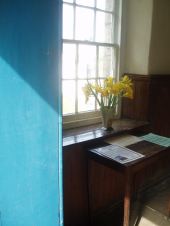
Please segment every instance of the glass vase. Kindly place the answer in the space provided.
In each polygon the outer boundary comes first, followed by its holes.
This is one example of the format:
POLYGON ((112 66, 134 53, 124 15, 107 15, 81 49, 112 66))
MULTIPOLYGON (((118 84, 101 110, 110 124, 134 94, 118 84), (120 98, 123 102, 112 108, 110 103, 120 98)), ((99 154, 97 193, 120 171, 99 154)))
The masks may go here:
POLYGON ((109 131, 113 130, 113 122, 114 118, 115 110, 114 108, 110 108, 104 107, 105 108, 101 108, 102 123, 103 129, 109 131))

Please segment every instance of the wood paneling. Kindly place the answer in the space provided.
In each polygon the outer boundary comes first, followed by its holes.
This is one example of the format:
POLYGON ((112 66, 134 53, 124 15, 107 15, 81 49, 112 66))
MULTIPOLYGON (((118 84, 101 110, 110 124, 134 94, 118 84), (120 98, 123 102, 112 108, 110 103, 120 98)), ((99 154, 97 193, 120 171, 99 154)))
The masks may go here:
MULTIPOLYGON (((91 218, 93 225, 98 226, 102 225, 101 222, 108 222, 104 225, 113 225, 120 226, 122 222, 120 222, 114 212, 117 210, 117 203, 119 203, 119 208, 121 203, 124 192, 125 183, 124 182, 125 179, 123 175, 118 172, 119 171, 112 169, 116 166, 113 167, 114 163, 113 162, 111 167, 109 160, 103 161, 93 156, 89 161, 89 199, 91 218), (109 222, 108 219, 108 215, 113 217, 109 217, 109 222)), ((142 162, 139 164, 134 165, 133 170, 134 172, 132 190, 132 194, 135 198, 138 190, 142 191, 153 186, 163 179, 170 175, 169 171, 170 167, 169 165, 170 157, 170 151, 160 146, 143 141, 142 143, 140 142, 129 147, 133 150, 137 150, 141 153, 146 153, 147 157, 146 158, 147 160, 142 162), (156 157, 153 158, 153 152, 154 154, 158 153, 156 157)), ((123 209, 119 209, 119 218, 121 215, 123 209)))
POLYGON ((143 130, 143 128, 148 126, 148 123, 132 120, 117 120, 115 126, 115 130, 111 132, 103 131, 100 125, 89 127, 83 130, 83 128, 76 130, 67 131, 67 133, 64 133, 63 141, 63 174, 64 196, 64 226, 87 226, 91 218, 92 219, 99 223, 100 219, 98 222, 99 211, 106 211, 106 219, 109 213, 105 209, 109 208, 110 211, 110 205, 114 204, 119 199, 122 194, 123 184, 123 179, 121 174, 95 163, 89 161, 89 169, 88 166, 87 155, 88 149, 94 147, 103 145, 103 140, 109 137, 118 135, 118 134, 143 130), (96 213, 98 217, 91 217, 95 215, 96 213), (89 179, 89 187, 88 184, 88 177, 89 179), (90 191, 90 194, 87 192, 90 191))
MULTIPOLYGON (((85 144, 88 140, 83 142, 84 136, 82 136, 82 141, 78 144, 79 133, 74 133, 70 135, 77 141, 74 144, 64 147, 63 156, 63 161, 64 205, 64 220, 65 226, 88 226, 90 219, 94 225, 109 225, 109 222, 116 222, 116 217, 121 215, 121 209, 116 213, 115 204, 121 200, 124 189, 124 179, 123 175, 110 168, 91 160, 87 161, 87 149, 95 144, 96 145, 100 145, 104 137, 117 135, 115 131, 109 135, 101 133, 99 137, 99 127, 95 132, 93 129, 94 136, 86 146, 85 144)), ((124 99, 122 103, 122 117, 138 120, 150 121, 151 127, 150 131, 156 133, 166 136, 170 136, 170 75, 156 75, 150 76, 134 75, 130 75, 134 84, 134 99, 132 100, 124 99)), ((133 193, 137 190, 155 183, 160 178, 168 172, 169 168, 170 157, 169 155, 164 159, 153 164, 135 174, 133 193)), ((121 128, 121 130, 127 127, 127 125, 121 128)), ((88 127, 87 135, 89 135, 89 129, 88 127)), ((116 226, 120 225, 118 222, 116 226)), ((120 133, 119 129, 117 132, 120 133)))
POLYGON ((149 105, 149 91, 150 81, 149 76, 141 75, 132 75, 128 74, 131 79, 132 79, 133 83, 134 97, 132 100, 127 98, 123 98, 122 103, 122 118, 128 118, 132 119, 148 121, 149 105))
POLYGON ((67 226, 87 226, 89 218, 88 217, 88 203, 87 180, 87 161, 86 150, 83 149, 82 146, 78 145, 74 145, 67 148, 65 146, 63 153, 63 174, 64 196, 64 225, 67 226))
POLYGON ((150 92, 150 104, 149 119, 151 123, 151 127, 152 131, 161 135, 168 136, 170 137, 170 75, 153 75, 152 77, 151 75, 150 92))
POLYGON ((124 187, 124 178, 122 174, 106 166, 92 160, 89 160, 89 185, 90 209, 93 214, 94 214, 102 209, 107 207, 109 205, 115 203, 120 200, 121 197, 122 199, 122 191, 124 187))
POLYGON ((125 118, 150 121, 151 126, 150 131, 164 136, 170 136, 170 75, 152 75, 148 76, 136 75, 129 75, 132 79, 134 86, 134 98, 135 99, 131 100, 124 98, 122 102, 122 117, 125 118))

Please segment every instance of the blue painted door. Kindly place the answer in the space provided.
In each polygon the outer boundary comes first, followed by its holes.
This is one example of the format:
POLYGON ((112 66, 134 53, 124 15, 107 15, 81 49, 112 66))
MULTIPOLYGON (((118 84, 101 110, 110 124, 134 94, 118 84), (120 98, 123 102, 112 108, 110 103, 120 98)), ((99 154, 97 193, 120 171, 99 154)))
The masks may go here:
POLYGON ((0 3, 0 226, 55 226, 62 225, 62 189, 61 172, 62 168, 61 161, 62 160, 61 153, 62 148, 61 135, 61 99, 60 80, 61 28, 61 0, 1 0, 0 3))

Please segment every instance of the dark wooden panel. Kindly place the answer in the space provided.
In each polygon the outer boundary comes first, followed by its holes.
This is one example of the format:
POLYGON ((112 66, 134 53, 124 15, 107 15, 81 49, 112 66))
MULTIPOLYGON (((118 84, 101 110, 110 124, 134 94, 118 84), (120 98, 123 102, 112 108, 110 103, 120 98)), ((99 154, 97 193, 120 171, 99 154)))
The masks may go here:
POLYGON ((76 225, 87 226, 88 224, 88 204, 87 181, 87 160, 86 151, 79 145, 75 145, 67 148, 64 148, 63 155, 63 175, 64 197, 64 225, 67 226, 78 226, 76 225))
POLYGON ((124 178, 122 174, 110 168, 92 160, 89 160, 89 194, 90 200, 89 198, 90 204, 90 209, 93 214, 94 214, 102 209, 116 202, 122 198, 122 193, 124 186, 124 178))
POLYGON ((150 95, 150 111, 149 118, 151 123, 152 129, 152 131, 161 135, 168 136, 170 136, 170 75, 153 75, 152 77, 151 75, 150 95))
MULTIPOLYGON (((105 226, 113 225, 120 226, 121 224, 120 218, 122 213, 123 208, 116 212, 119 206, 120 208, 122 199, 124 192, 124 179, 123 175, 113 169, 112 167, 109 160, 103 161, 98 161, 102 158, 92 155, 89 161, 89 198, 90 206, 91 220, 95 226, 100 226, 105 221, 105 226), (119 218, 118 220, 117 215, 119 218)), ((136 150, 141 153, 145 153, 147 161, 143 161, 139 164, 134 164, 132 167, 134 173, 134 177, 132 191, 133 196, 136 197, 138 191, 142 191, 147 188, 150 188, 156 184, 161 180, 166 177, 170 175, 169 171, 170 167, 169 165, 170 157, 170 150, 168 150, 163 147, 156 145, 143 141, 128 147, 136 150)), ((116 165, 113 166, 116 167, 116 165)))
POLYGON ((115 124, 115 130, 111 132, 102 131, 100 126, 90 131, 91 127, 86 128, 83 134, 83 128, 79 129, 78 132, 75 130, 68 131, 65 135, 64 139, 66 139, 65 144, 66 145, 63 149, 63 174, 64 196, 64 226, 70 226, 83 225, 87 226, 89 221, 89 215, 93 214, 95 210, 97 211, 106 207, 118 200, 123 187, 122 182, 122 176, 113 171, 104 167, 104 168, 94 164, 89 172, 90 183, 91 185, 90 189, 92 190, 92 197, 88 198, 88 185, 87 154, 87 150, 97 146, 102 146, 103 140, 109 137, 118 135, 118 134, 143 130, 144 128, 148 126, 148 123, 140 122, 133 120, 118 120, 115 124), (75 143, 71 145, 68 145, 67 140, 70 141, 70 138, 80 143, 75 143), (91 210, 89 214, 88 204, 89 204, 88 200, 90 200, 90 204, 91 210))
POLYGON ((149 89, 150 81, 149 76, 139 75, 132 75, 128 74, 131 79, 132 79, 134 87, 133 86, 134 92, 134 96, 133 100, 127 99, 128 98, 123 98, 122 103, 122 117, 125 118, 129 118, 133 119, 140 120, 148 121, 149 103, 149 89))
POLYGON ((170 136, 170 99, 169 101, 170 95, 170 75, 152 75, 148 76, 136 75, 129 75, 132 79, 134 86, 134 98, 135 99, 131 100, 124 98, 122 102, 122 117, 125 118, 150 121, 151 125, 151 131, 159 134, 165 136, 170 136))
POLYGON ((151 163, 150 165, 136 173, 134 177, 134 181, 133 190, 135 192, 140 189, 145 189, 145 188, 154 186, 154 184, 158 183, 158 181, 163 179, 170 175, 170 164, 169 166, 170 158, 170 151, 167 150, 166 153, 163 158, 160 159, 151 163))
MULTIPOLYGON (((93 222, 97 222, 96 225, 100 225, 100 216, 106 216, 102 219, 108 219, 109 214, 111 217, 115 210, 113 207, 116 202, 121 199, 123 192, 123 184, 124 186, 123 176, 113 170, 91 160, 89 163, 89 169, 90 213, 88 211, 87 168, 87 161, 86 150, 84 144, 76 144, 64 148, 64 153, 63 157, 64 165, 64 217, 66 226, 79 225, 88 225, 89 215, 93 218, 93 222)), ((149 119, 151 123, 151 131, 166 136, 170 136, 170 103, 169 99, 170 95, 170 76, 166 75, 143 76, 137 75, 131 75, 134 85, 134 99, 132 100, 124 99, 122 103, 122 117, 138 120, 143 120, 147 121, 149 119)), ((153 183, 156 182, 158 177, 165 174, 164 170, 168 169, 170 157, 167 158, 151 165, 137 173, 136 174, 133 189, 134 193, 138 189, 153 183)), ((93 142, 99 142, 98 138, 94 138, 93 142)))

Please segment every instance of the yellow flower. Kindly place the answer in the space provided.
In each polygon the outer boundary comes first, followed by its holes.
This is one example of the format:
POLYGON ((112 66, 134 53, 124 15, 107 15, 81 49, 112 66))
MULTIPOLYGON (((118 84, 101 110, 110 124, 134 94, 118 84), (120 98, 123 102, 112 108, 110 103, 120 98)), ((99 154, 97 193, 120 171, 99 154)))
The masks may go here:
POLYGON ((106 89, 102 89, 101 94, 103 97, 107 97, 109 94, 108 90, 105 88, 106 89))
POLYGON ((109 76, 110 77, 107 77, 104 81, 105 86, 107 87, 111 87, 113 83, 113 77, 109 76))
POLYGON ((130 86, 132 86, 132 83, 130 78, 126 75, 122 77, 124 78, 121 79, 121 82, 130 86))
POLYGON ((125 94, 124 92, 123 97, 127 97, 128 98, 133 99, 133 92, 132 88, 128 86, 126 89, 125 94))
POLYGON ((97 84, 96 84, 94 85, 93 86, 93 87, 96 92, 97 93, 101 93, 102 91, 102 87, 97 84))
POLYGON ((133 91, 132 87, 133 85, 131 80, 126 74, 119 82, 115 82, 113 77, 112 76, 108 76, 104 81, 103 85, 100 84, 100 80, 93 84, 87 83, 86 86, 83 87, 83 91, 85 95, 86 99, 86 103, 88 100, 90 95, 93 95, 100 107, 101 108, 106 107, 110 109, 111 108, 115 108, 118 103, 118 98, 121 97, 133 98, 133 91))
POLYGON ((91 85, 90 84, 86 84, 82 89, 86 99, 85 101, 87 104, 88 99, 89 101, 89 96, 92 94, 91 89, 91 85))
POLYGON ((111 93, 115 95, 119 95, 121 93, 122 87, 121 83, 116 83, 114 84, 113 84, 111 89, 111 93))

